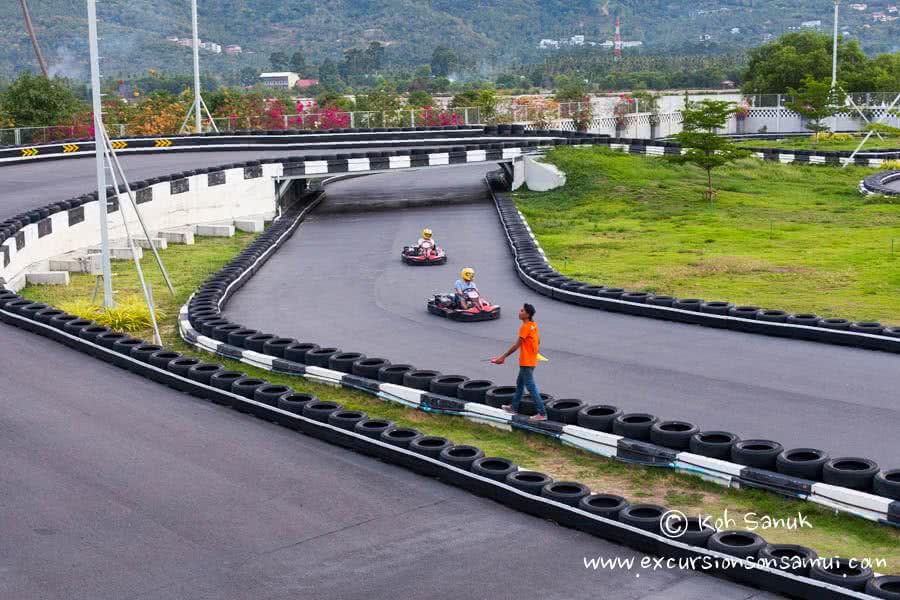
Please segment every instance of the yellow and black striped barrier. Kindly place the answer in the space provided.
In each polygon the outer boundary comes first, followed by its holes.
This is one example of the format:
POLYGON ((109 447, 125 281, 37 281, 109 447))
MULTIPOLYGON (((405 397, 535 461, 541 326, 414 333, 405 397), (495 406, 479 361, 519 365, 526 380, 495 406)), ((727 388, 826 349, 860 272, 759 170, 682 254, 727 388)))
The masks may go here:
POLYGON ((112 141, 112 148, 115 150, 123 149, 127 147, 128 143, 124 141, 112 141))
POLYGON ((79 150, 79 145, 75 144, 64 144, 63 149, 64 153, 68 153, 75 152, 79 150))
POLYGON ((155 140, 155 147, 161 148, 170 147, 172 144, 172 140, 168 139, 159 139, 155 140))
POLYGON ((26 148, 21 149, 21 153, 22 157, 31 157, 35 156, 39 154, 39 149, 32 147, 26 148))

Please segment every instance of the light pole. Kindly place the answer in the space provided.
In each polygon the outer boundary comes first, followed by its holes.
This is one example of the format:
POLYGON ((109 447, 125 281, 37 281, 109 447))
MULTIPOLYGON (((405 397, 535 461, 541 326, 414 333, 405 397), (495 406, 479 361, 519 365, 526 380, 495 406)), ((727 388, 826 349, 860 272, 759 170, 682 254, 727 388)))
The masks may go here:
POLYGON ((195 127, 195 133, 201 133, 201 99, 199 61, 199 48, 198 17, 197 0, 192 0, 192 17, 193 39, 193 58, 194 80, 194 105, 195 127))
POLYGON ((97 31, 96 0, 87 0, 92 97, 96 166, 96 176, 98 193, 99 221, 101 240, 101 256, 104 290, 103 307, 108 308, 113 306, 107 214, 107 200, 105 169, 105 145, 103 141, 104 129, 102 115, 102 108, 100 84, 99 59, 97 31))
POLYGON ((831 87, 833 91, 837 86, 838 37, 839 0, 834 0, 834 18, 833 41, 832 73, 831 87))

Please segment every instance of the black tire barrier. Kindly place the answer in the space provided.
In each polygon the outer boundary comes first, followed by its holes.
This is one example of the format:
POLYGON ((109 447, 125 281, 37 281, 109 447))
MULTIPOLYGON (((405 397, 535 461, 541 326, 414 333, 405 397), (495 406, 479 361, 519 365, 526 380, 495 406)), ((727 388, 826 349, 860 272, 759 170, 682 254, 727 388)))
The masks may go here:
POLYGON ((650 431, 652 427, 658 420, 654 415, 643 413, 626 413, 618 416, 613 422, 613 434, 620 435, 632 439, 645 441, 650 439, 650 431))
POLYGON ((858 564, 851 564, 852 559, 840 558, 836 557, 825 561, 814 563, 810 569, 809 576, 814 579, 856 591, 864 591, 868 582, 874 576, 871 568, 858 564))
POLYGON ((728 312, 729 315, 741 318, 755 319, 760 311, 760 307, 754 306, 733 306, 728 312))
POLYGON ((515 488, 535 495, 541 495, 541 491, 544 486, 553 482, 551 477, 543 473, 532 471, 514 471, 507 475, 505 482, 515 488))
POLYGON ((756 557, 760 550, 766 545, 766 541, 759 535, 749 531, 719 531, 708 538, 707 545, 709 549, 740 558, 747 558, 756 557))
MULTIPOLYGON (((226 391, 231 391, 232 384, 236 381, 244 377, 244 374, 238 371, 233 371, 221 370, 213 374, 210 378, 210 385, 215 388, 226 391)), ((212 401, 223 406, 231 406, 233 402, 232 398, 224 394, 211 396, 212 401)))
POLYGON ((255 335, 251 335, 246 340, 246 349, 263 354, 264 348, 266 343, 276 338, 274 334, 256 333, 255 335))
POLYGON ((365 412, 352 410, 338 410, 329 414, 327 422, 331 425, 347 430, 353 431, 358 422, 368 419, 368 416, 365 412))
POLYGON ((132 349, 144 345, 144 341, 140 339, 131 337, 126 337, 113 343, 112 349, 116 352, 121 354, 130 356, 132 349))
POLYGON ((880 472, 873 478, 873 490, 878 495, 896 500, 900 500, 900 469, 893 469, 880 472))
MULTIPOLYGON (((258 388, 269 385, 268 381, 252 377, 245 376, 233 381, 231 391, 238 395, 251 400, 254 399, 255 393, 258 388)), ((242 413, 257 414, 256 408, 247 403, 236 401, 232 403, 232 408, 242 413)))
POLYGON ((410 450, 430 457, 436 459, 440 456, 441 452, 446 449, 452 447, 452 442, 445 437, 423 435, 410 442, 409 447, 410 450))
POLYGON ((655 534, 659 534, 661 530, 661 520, 664 514, 668 511, 665 507, 653 504, 642 503, 628 505, 619 512, 618 519, 621 522, 632 526, 655 534))
POLYGON ((576 399, 555 399, 545 404, 548 418, 553 421, 569 424, 577 424, 579 411, 586 405, 582 400, 576 399))
POLYGON ((861 321, 857 322, 851 323, 850 327, 850 331, 861 333, 865 333, 874 335, 878 335, 882 333, 885 327, 881 323, 872 321, 861 321))
MULTIPOLYGON (((520 402, 518 413, 523 415, 532 416, 537 414, 537 405, 534 399, 530 394, 525 394, 520 402)), ((550 394, 541 393, 542 400, 545 405, 551 401, 553 401, 553 397, 550 394)))
POLYGON ((673 307, 678 309, 695 311, 699 312, 705 301, 701 299, 689 298, 687 299, 676 299, 673 303, 673 307))
POLYGON ((457 390, 457 397, 466 402, 486 404, 485 397, 488 390, 494 385, 492 381, 480 379, 472 380, 470 379, 461 384, 457 390))
POLYGON ((789 544, 767 544, 760 549, 757 557, 759 561, 789 573, 800 576, 808 576, 811 564, 819 558, 817 553, 811 549, 804 546, 789 544))
POLYGON ((329 361, 332 356, 341 353, 341 349, 334 347, 325 347, 307 351, 305 357, 305 363, 310 366, 316 366, 326 368, 328 368, 329 361))
POLYGON ((879 470, 878 466, 875 462, 865 458, 847 457, 829 459, 824 463, 822 479, 824 483, 856 490, 867 491, 872 489, 874 479, 879 470))
POLYGON ((429 391, 431 381, 442 374, 440 372, 432 370, 413 370, 403 373, 403 386, 426 391, 429 391))
POLYGON ((811 448, 799 448, 782 451, 776 458, 776 470, 780 473, 814 481, 821 481, 823 467, 830 457, 824 451, 811 448))
POLYGON ((211 319, 202 321, 201 330, 202 335, 215 339, 213 335, 213 332, 216 327, 226 325, 230 325, 230 322, 225 319, 220 318, 218 319, 211 319))
POLYGON ((257 387, 254 391, 253 400, 268 406, 277 407, 279 398, 293 391, 288 386, 273 384, 267 384, 257 387))
POLYGON ((617 407, 610 405, 588 405, 579 410, 577 417, 577 424, 582 427, 594 430, 608 433, 612 432, 613 422, 624 413, 617 407))
POLYGON ((354 363, 365 359, 367 355, 354 352, 344 352, 331 355, 328 361, 328 368, 334 370, 350 374, 352 374, 354 363))
POLYGON ((167 369, 169 363, 182 357, 182 353, 165 350, 161 350, 150 354, 148 362, 152 365, 163 369, 167 369))
POLYGON ((73 321, 80 320, 78 316, 67 314, 63 314, 51 318, 49 325, 61 330, 65 331, 65 325, 73 321))
POLYGON ((837 318, 826 318, 828 319, 823 319, 819 322, 819 326, 829 329, 840 330, 849 330, 850 325, 850 321, 845 319, 837 318))
POLYGON ((320 345, 312 343, 296 343, 285 347, 283 358, 288 361, 306 364, 306 354, 311 351, 318 350, 320 345))
POLYGON ((190 380, 198 382, 205 385, 213 385, 211 379, 217 374, 225 371, 224 366, 219 364, 199 362, 188 367, 187 372, 187 376, 190 380))
POLYGON ((666 525, 661 522, 661 530, 664 535, 676 539, 680 542, 699 547, 707 547, 709 538, 717 532, 717 529, 698 517, 689 517, 685 519, 680 518, 674 519, 666 525), (675 529, 668 529, 671 527, 675 529))
POLYGON ((150 356, 154 353, 164 349, 161 346, 153 344, 142 344, 135 346, 131 349, 130 356, 142 362, 149 363, 150 356))
POLYGON ((108 327, 97 325, 94 326, 83 328, 78 331, 78 337, 94 343, 98 343, 98 337, 104 334, 112 333, 113 331, 108 327))
POLYGON ((41 323, 46 324, 50 324, 50 322, 54 317, 59 316, 66 314, 64 311, 57 309, 49 308, 38 312, 35 315, 35 320, 41 323))
POLYGON ((260 332, 254 329, 243 328, 231 331, 228 333, 226 342, 230 345, 241 348, 245 348, 249 349, 247 345, 247 339, 252 336, 260 332))
POLYGON ((729 314, 730 310, 735 306, 729 302, 721 301, 710 301, 708 302, 704 302, 700 307, 700 311, 705 313, 723 315, 729 314))
POLYGON ((191 368, 201 363, 201 361, 197 359, 182 356, 167 363, 165 368, 170 372, 185 378, 188 378, 188 373, 191 368))
POLYGON ((395 427, 382 432, 379 439, 384 442, 402 448, 408 448, 411 442, 418 438, 422 437, 422 433, 417 430, 410 428, 399 428, 395 427))
POLYGON ((430 380, 429 389, 430 393, 438 394, 450 397, 458 397, 459 386, 468 381, 470 378, 460 375, 440 375, 430 380))
POLYGON ((738 464, 758 468, 770 470, 775 470, 778 455, 783 451, 783 447, 780 443, 770 440, 751 439, 737 442, 731 447, 731 460, 738 464))
POLYGON ((786 322, 790 324, 809 326, 817 326, 821 320, 821 318, 814 314, 810 313, 801 313, 797 314, 789 315, 786 322))
POLYGON ((286 348, 296 343, 296 340, 289 338, 283 338, 277 337, 267 341, 264 343, 262 352, 267 355, 280 358, 284 358, 284 355, 286 348))
POLYGON ((304 406, 309 403, 319 401, 315 395, 303 393, 290 392, 279 397, 277 405, 279 409, 295 414, 302 415, 304 406))
POLYGON ((360 421, 355 425, 354 430, 356 432, 371 438, 378 439, 383 432, 393 428, 395 424, 391 421, 382 419, 365 419, 360 421))
POLYGON ((545 484, 541 491, 541 496, 548 499, 570 506, 577 507, 582 498, 589 496, 591 492, 589 488, 581 483, 570 481, 556 481, 545 484))
POLYGON ((388 360, 383 358, 370 358, 372 357, 359 360, 353 363, 351 374, 370 379, 377 380, 379 370, 383 367, 388 366, 392 363, 388 360))
POLYGON ((676 299, 672 296, 655 296, 652 298, 648 299, 647 303, 651 305, 658 306, 663 306, 672 307, 676 299))
POLYGON ((501 457, 483 456, 473 461, 471 465, 471 471, 476 474, 492 479, 499 482, 504 482, 507 476, 519 468, 509 460, 501 457))
POLYGON ((327 401, 318 400, 307 402, 303 408, 302 416, 318 421, 327 423, 329 414, 343 409, 338 403, 327 401))
POLYGON ((689 449, 691 437, 699 432, 699 428, 695 425, 682 421, 660 421, 653 424, 650 431, 650 441, 655 444, 669 448, 680 450, 689 449))
POLYGON ((111 331, 97 336, 96 343, 108 349, 113 349, 116 342, 126 339, 130 336, 120 332, 111 331))
POLYGON ((442 450, 438 457, 440 461, 458 468, 466 470, 471 470, 473 463, 477 460, 485 457, 484 452, 478 448, 466 445, 453 445, 442 450))
POLYGON ((624 497, 612 494, 591 494, 580 499, 578 506, 581 510, 606 518, 613 520, 618 520, 619 512, 631 504, 624 497))
POLYGON ((513 386, 495 386, 488 389, 485 394, 485 404, 497 408, 511 403, 516 388, 513 386))
POLYGON ((212 338, 223 343, 228 343, 228 336, 232 333, 244 329, 243 326, 229 322, 215 326, 212 330, 212 338))
POLYGON ((864 591, 869 595, 877 598, 895 600, 900 600, 900 576, 881 576, 875 577, 868 580, 864 591))
POLYGON ((406 364, 392 364, 379 369, 378 374, 378 381, 385 383, 390 383, 398 385, 402 385, 406 373, 416 370, 414 366, 406 364))
POLYGON ((689 448, 692 453, 723 460, 730 460, 732 446, 739 441, 739 437, 732 433, 723 431, 706 431, 696 434, 691 438, 689 448))
MULTIPOLYGON (((63 327, 63 330, 71 335, 78 336, 80 330, 94 326, 95 322, 93 321, 82 319, 69 320, 63 327)), ((161 347, 156 347, 157 351, 161 347)))

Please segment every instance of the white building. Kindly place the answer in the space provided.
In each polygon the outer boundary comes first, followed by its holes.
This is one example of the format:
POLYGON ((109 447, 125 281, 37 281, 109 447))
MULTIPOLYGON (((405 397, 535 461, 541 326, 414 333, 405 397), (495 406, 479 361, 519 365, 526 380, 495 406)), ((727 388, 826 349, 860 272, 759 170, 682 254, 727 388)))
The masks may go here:
POLYGON ((577 46, 584 45, 585 41, 585 36, 583 35, 575 35, 570 38, 570 43, 577 46))
POLYGON ((270 72, 260 74, 260 80, 266 87, 282 89, 292 89, 300 79, 298 74, 293 72, 270 72))
POLYGON ((200 42, 199 46, 203 49, 213 53, 218 54, 222 53, 222 46, 216 43, 210 42, 200 42))
POLYGON ((228 45, 224 47, 224 52, 227 54, 238 54, 242 53, 242 49, 240 45, 228 45))
POLYGON ((558 40, 552 39, 541 39, 538 47, 542 49, 558 49, 560 44, 558 40))
POLYGON ((816 29, 821 28, 822 24, 821 20, 812 20, 810 21, 806 21, 801 23, 801 27, 807 29, 816 29))

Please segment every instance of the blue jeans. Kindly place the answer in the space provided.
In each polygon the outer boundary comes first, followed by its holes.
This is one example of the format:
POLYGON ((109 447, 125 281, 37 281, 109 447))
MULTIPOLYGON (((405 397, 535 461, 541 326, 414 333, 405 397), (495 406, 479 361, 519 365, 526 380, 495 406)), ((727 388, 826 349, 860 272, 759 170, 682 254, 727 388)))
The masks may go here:
POLYGON ((518 413, 520 403, 525 391, 526 387, 530 393, 536 405, 538 414, 542 415, 546 415, 546 410, 541 396, 536 385, 534 377, 534 367, 520 366, 516 384, 516 390, 512 400, 512 409, 518 413))

